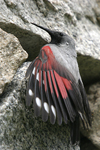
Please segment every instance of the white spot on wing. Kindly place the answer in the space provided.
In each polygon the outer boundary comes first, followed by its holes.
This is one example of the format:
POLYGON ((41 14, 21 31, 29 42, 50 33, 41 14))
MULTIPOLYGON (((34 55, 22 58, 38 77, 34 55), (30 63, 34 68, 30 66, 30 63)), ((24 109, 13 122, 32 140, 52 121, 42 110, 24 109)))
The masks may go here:
POLYGON ((52 105, 51 104, 51 109, 55 117, 56 117, 56 111, 54 106, 52 105))
POLYGON ((43 83, 44 85, 44 81, 43 79, 43 83))
POLYGON ((28 92, 30 96, 33 96, 33 93, 31 89, 30 88, 28 92))
POLYGON ((37 73, 36 78, 39 82, 39 73, 37 73))
POLYGON ((36 103, 38 107, 41 107, 41 101, 37 96, 36 98, 36 103))
POLYGON ((44 109, 45 109, 48 114, 49 112, 49 107, 47 103, 45 101, 44 103, 44 109))
POLYGON ((35 66, 32 72, 33 75, 35 75, 35 68, 36 70, 35 66))

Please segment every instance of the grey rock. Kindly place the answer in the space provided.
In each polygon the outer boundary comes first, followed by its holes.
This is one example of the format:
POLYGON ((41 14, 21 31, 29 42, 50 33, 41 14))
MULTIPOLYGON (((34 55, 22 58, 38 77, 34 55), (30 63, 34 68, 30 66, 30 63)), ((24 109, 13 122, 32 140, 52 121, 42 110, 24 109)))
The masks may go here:
POLYGON ((82 136, 81 140, 80 149, 83 150, 100 150, 100 149, 95 146, 90 140, 85 137, 82 136))
POLYGON ((100 82, 99 82, 97 83, 96 83, 90 86, 88 90, 88 97, 92 113, 92 127, 87 131, 86 131, 82 129, 82 132, 84 136, 88 137, 89 140, 92 141, 92 142, 96 147, 100 149, 100 82))
POLYGON ((97 5, 95 5, 94 9, 93 9, 95 13, 96 17, 97 20, 99 25, 100 25, 100 0, 96 0, 97 5))
POLYGON ((96 10, 97 6, 99 11, 99 1, 93 0, 83 0, 78 0, 74 1, 74 0, 70 1, 70 0, 66 1, 66 0, 61 1, 55 0, 49 0, 45 1, 41 0, 35 0, 37 1, 30 0, 26 1, 22 0, 18 1, 12 0, 1 0, 0 3, 0 27, 4 30, 13 34, 18 38, 23 48, 28 52, 29 56, 28 60, 32 60, 36 57, 39 52, 40 48, 49 41, 50 41, 50 38, 48 34, 44 31, 30 24, 30 22, 33 22, 46 27, 50 28, 54 30, 57 30, 65 32, 74 38, 76 43, 76 49, 79 54, 78 57, 80 70, 83 80, 85 84, 90 84, 90 83, 100 79, 100 69, 98 69, 100 66, 100 28, 99 30, 97 15, 96 10), (92 70, 91 66, 96 66, 96 68, 94 68, 92 70), (94 58, 92 59, 89 57, 87 56, 90 56, 94 58), (97 61, 93 60, 95 59, 99 60, 97 61), (85 62, 84 59, 84 55, 85 57, 85 62), (90 76, 91 74, 91 78, 89 78, 90 76))
POLYGON ((27 59, 28 55, 23 49, 18 40, 14 35, 10 34, 9 34, 5 32, 1 29, 0 30, 0 93, 1 95, 3 91, 6 84, 10 83, 19 66, 27 59))
POLYGON ((5 149, 10 150, 36 150, 34 149, 43 150, 66 150, 64 149, 71 150, 80 150, 79 145, 73 146, 70 144, 69 133, 69 129, 68 125, 64 124, 64 122, 62 126, 58 126, 57 122, 55 125, 51 125, 49 121, 48 120, 45 124, 41 119, 42 118, 35 118, 34 116, 34 112, 33 107, 26 108, 25 103, 25 91, 26 87, 25 74, 27 68, 29 64, 30 63, 24 63, 18 70, 11 83, 6 88, 5 92, 1 99, 0 108, 0 149, 5 150, 5 149))
POLYGON ((95 59, 92 57, 87 56, 83 56, 79 54, 78 57, 79 71, 80 69, 81 76, 85 86, 90 85, 100 80, 100 60, 96 59, 95 59))

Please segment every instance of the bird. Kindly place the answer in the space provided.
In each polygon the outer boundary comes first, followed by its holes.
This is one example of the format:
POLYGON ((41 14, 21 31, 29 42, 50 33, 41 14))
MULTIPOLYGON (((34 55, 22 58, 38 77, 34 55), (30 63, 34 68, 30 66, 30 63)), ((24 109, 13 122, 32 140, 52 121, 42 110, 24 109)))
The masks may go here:
POLYGON ((51 124, 55 124, 56 121, 59 125, 61 125, 63 121, 70 126, 70 136, 71 142, 73 145, 79 143, 80 143, 80 121, 81 121, 85 129, 90 126, 91 128, 91 112, 89 104, 84 86, 81 78, 77 61, 77 53, 75 49, 75 43, 72 37, 63 32, 57 31, 52 30, 42 26, 32 23, 32 25, 33 25, 44 30, 45 31, 50 35, 51 39, 50 43, 47 44, 43 46, 40 50, 39 54, 32 62, 29 66, 26 72, 27 85, 26 92, 26 106, 29 106, 33 104, 34 110, 34 114, 36 117, 41 116, 42 120, 45 122, 49 119, 51 124))

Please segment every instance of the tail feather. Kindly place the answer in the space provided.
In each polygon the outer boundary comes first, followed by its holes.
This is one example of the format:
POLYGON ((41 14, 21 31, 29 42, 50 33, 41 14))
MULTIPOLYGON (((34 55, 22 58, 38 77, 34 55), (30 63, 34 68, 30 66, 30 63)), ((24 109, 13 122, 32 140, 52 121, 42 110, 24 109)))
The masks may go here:
POLYGON ((85 90, 83 84, 81 80, 79 80, 79 86, 80 90, 83 100, 84 109, 85 113, 88 123, 90 126, 91 128, 91 112, 89 104, 85 90))
POLYGON ((71 134, 70 132, 71 138, 71 140, 72 144, 79 143, 80 139, 80 128, 79 130, 80 126, 79 116, 77 117, 76 118, 74 122, 71 122, 71 126, 69 127, 71 128, 70 130, 71 134))

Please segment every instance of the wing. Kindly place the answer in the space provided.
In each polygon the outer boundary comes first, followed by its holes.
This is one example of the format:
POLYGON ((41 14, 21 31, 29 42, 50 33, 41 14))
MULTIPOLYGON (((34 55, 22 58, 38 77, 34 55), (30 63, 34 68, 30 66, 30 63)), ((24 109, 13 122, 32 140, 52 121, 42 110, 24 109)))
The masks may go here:
POLYGON ((29 77, 29 80, 27 86, 26 101, 26 105, 31 105, 34 96, 34 102, 33 100, 34 108, 34 112, 36 116, 40 116, 42 113, 42 117, 43 121, 47 121, 49 115, 50 117, 50 121, 53 125, 55 122, 57 117, 58 123, 60 126, 62 123, 62 118, 64 118, 65 123, 69 123, 68 122, 69 119, 72 123, 73 122, 75 121, 75 117, 79 114, 82 119, 84 118, 84 109, 83 102, 80 90, 79 91, 79 86, 77 85, 75 80, 73 76, 70 72, 70 71, 65 68, 58 63, 55 58, 49 46, 44 46, 40 52, 39 56, 32 62, 28 69, 26 73, 26 77, 30 76, 29 77))

